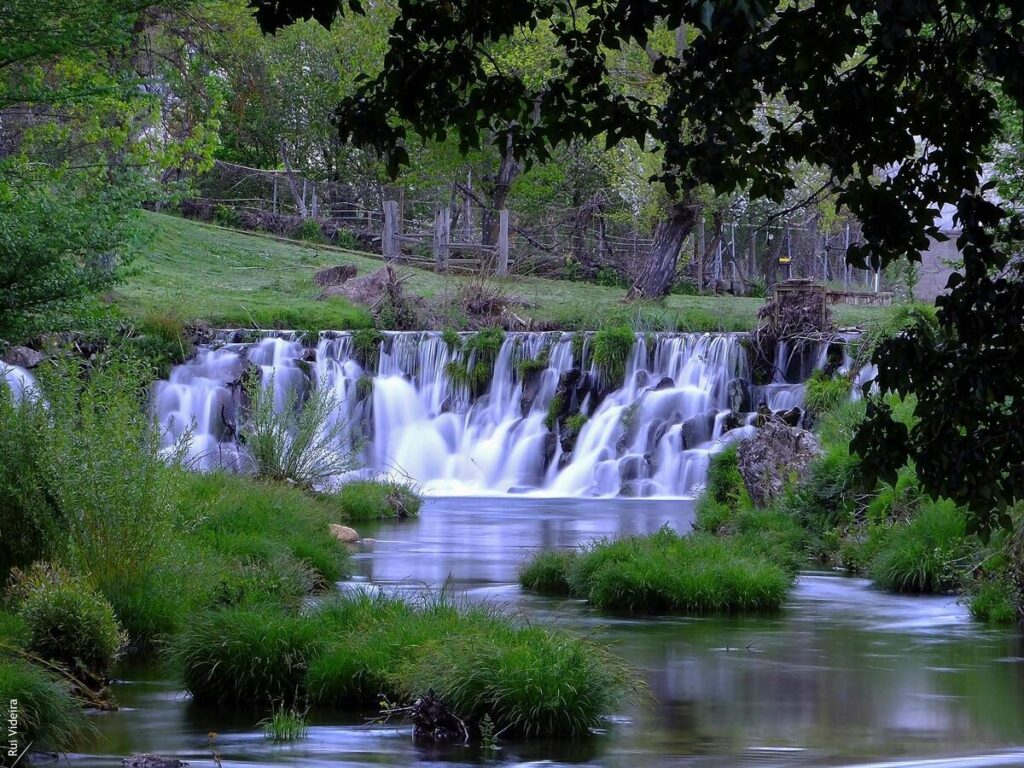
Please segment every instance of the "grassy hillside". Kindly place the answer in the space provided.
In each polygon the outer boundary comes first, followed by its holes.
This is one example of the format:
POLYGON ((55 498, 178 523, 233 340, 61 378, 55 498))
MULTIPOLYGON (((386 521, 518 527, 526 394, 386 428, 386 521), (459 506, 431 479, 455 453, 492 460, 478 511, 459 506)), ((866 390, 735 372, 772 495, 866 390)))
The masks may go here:
MULTIPOLYGON (((201 320, 216 326, 349 329, 372 325, 368 310, 341 299, 317 300, 319 289, 312 281, 313 272, 322 267, 344 262, 355 264, 362 275, 381 267, 381 257, 321 245, 287 242, 256 234, 234 231, 160 214, 145 215, 152 233, 128 280, 113 295, 114 302, 130 315, 172 311, 185 320, 201 320)), ((748 330, 753 327, 762 300, 724 296, 669 296, 662 305, 624 305, 625 290, 582 283, 515 276, 504 279, 488 279, 488 289, 506 292, 527 302, 515 312, 521 318, 572 329, 592 329, 612 321, 633 320, 640 327, 655 329, 706 330, 748 330)), ((410 267, 401 267, 407 289, 437 305, 438 325, 461 325, 459 289, 472 278, 439 274, 410 267)), ((873 308, 837 306, 835 319, 843 325, 864 324, 884 312, 873 308)))

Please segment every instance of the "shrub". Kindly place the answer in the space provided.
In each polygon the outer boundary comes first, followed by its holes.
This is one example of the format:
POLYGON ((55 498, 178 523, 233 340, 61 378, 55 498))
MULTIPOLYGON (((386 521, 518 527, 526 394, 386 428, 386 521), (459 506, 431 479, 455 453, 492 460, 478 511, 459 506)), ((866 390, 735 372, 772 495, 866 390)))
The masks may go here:
POLYGON ((265 387, 255 376, 245 383, 249 404, 244 414, 239 431, 254 472, 258 477, 279 481, 288 481, 306 489, 313 489, 354 468, 354 457, 346 442, 348 423, 336 417, 337 399, 333 392, 326 388, 312 390, 300 409, 296 389, 290 389, 282 409, 275 408, 273 376, 265 387))
POLYGON ((908 521, 917 511, 921 498, 921 493, 915 471, 912 467, 904 466, 898 472, 895 486, 885 482, 867 507, 867 519, 874 524, 908 521))
POLYGON ((504 331, 499 328, 490 328, 482 330, 463 340, 461 359, 450 361, 444 371, 453 384, 466 387, 473 397, 479 396, 486 392, 491 382, 494 365, 504 341, 504 331))
POLYGON ((556 392, 552 397, 549 403, 544 420, 544 426, 549 430, 554 430, 563 411, 566 405, 564 397, 560 392, 556 392))
POLYGON ((1012 583, 1005 579, 990 579, 982 582, 974 587, 969 597, 969 609, 973 618, 989 624, 1007 626, 1017 624, 1020 620, 1020 613, 1017 606, 1017 592, 1012 583))
POLYGON ((843 376, 830 377, 821 370, 815 370, 805 384, 805 405, 807 410, 816 414, 823 414, 832 410, 842 402, 849 398, 851 386, 849 380, 843 376))
POLYGON ((522 565, 519 570, 519 581, 523 588, 542 594, 551 595, 567 595, 571 592, 568 577, 569 570, 576 557, 576 553, 562 550, 543 550, 538 552, 522 565))
POLYGON ((92 366, 87 375, 81 362, 70 360, 48 372, 43 385, 51 417, 45 433, 47 491, 63 522, 63 558, 74 572, 89 574, 91 582, 104 592, 109 584, 125 584, 154 572, 165 561, 172 534, 174 475, 167 465, 182 456, 177 447, 162 453, 160 434, 150 418, 144 372, 137 361, 120 360, 92 366))
POLYGON ((74 675, 84 679, 102 679, 113 665, 125 640, 110 603, 82 580, 56 568, 38 565, 25 572, 16 572, 10 593, 18 615, 27 627, 26 650, 42 658, 60 663, 74 675))
POLYGON ((92 728, 81 705, 72 695, 67 685, 52 674, 25 660, 0 656, 0 693, 5 703, 15 698, 18 703, 18 727, 16 739, 23 748, 31 744, 35 751, 52 750, 60 752, 70 751, 92 733, 92 728))
POLYGON ((216 224, 223 227, 232 228, 240 228, 240 218, 238 212, 233 208, 224 204, 217 204, 214 209, 213 215, 213 219, 216 224))
POLYGON ((608 383, 621 385, 624 380, 630 353, 636 340, 634 332, 630 326, 625 325, 602 328, 593 336, 593 362, 598 371, 608 383))
POLYGON ((442 333, 442 339, 449 352, 453 353, 457 352, 461 349, 462 343, 461 337, 458 331, 453 328, 445 328, 442 333))
POLYGON ((149 311, 138 324, 141 335, 134 340, 134 348, 143 358, 153 363, 161 375, 165 375, 170 366, 183 363, 194 355, 195 347, 182 319, 174 313, 166 311, 149 311))
POLYGON ((257 608, 230 608, 199 613, 191 617, 183 632, 174 639, 169 655, 186 687, 196 701, 232 704, 282 701, 291 703, 305 691, 305 677, 309 662, 321 649, 325 639, 319 626, 305 617, 289 615, 273 607, 257 608))
POLYGON ((319 243, 325 242, 320 222, 315 219, 310 218, 305 220, 292 231, 292 237, 296 239, 308 242, 319 243))
POLYGON ((954 588, 959 580, 959 561, 969 553, 971 547, 965 539, 966 525, 964 512, 948 501, 933 502, 929 500, 922 503, 919 513, 908 524, 891 527, 869 567, 870 575, 880 587, 889 591, 918 593, 941 592, 954 588))
POLYGON ((51 481, 47 454, 50 428, 47 406, 42 401, 24 398, 14 403, 9 389, 0 382, 0 443, 3 447, 3 458, 0 465, 0 579, 13 567, 22 567, 51 555, 61 538, 59 533, 65 526, 62 509, 53 502, 50 490, 51 481))
POLYGON ((402 519, 417 515, 422 505, 422 500, 410 484, 387 480, 359 480, 344 484, 337 492, 337 502, 347 521, 360 521, 380 519, 402 519))

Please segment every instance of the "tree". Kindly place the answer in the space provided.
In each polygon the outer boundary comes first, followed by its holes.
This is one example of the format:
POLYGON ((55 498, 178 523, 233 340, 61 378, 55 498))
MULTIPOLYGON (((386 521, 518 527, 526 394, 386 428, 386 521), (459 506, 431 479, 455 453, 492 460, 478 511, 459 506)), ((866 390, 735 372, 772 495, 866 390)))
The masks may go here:
MULTIPOLYGON (((1011 110, 1024 106, 1024 4, 983 0, 909 0, 901 3, 710 0, 525 0, 500 4, 455 0, 444 3, 400 3, 383 69, 338 106, 340 135, 377 149, 393 173, 410 158, 404 146, 407 127, 436 140, 454 132, 464 151, 479 145, 482 131, 507 128, 513 155, 526 163, 576 139, 654 144, 662 159, 658 178, 669 194, 668 215, 656 228, 654 245, 631 292, 634 297, 660 297, 673 279, 680 245, 694 222, 695 190, 704 183, 720 194, 735 192, 779 202, 794 185, 797 167, 822 168, 836 203, 860 220, 863 239, 846 254, 853 266, 877 268, 900 258, 918 262, 930 236, 942 240, 936 219, 942 205, 956 205, 964 272, 950 280, 950 293, 938 303, 943 340, 933 349, 928 334, 912 330, 883 346, 878 355, 881 387, 918 397, 918 424, 908 433, 876 402, 856 444, 868 467, 887 473, 913 458, 926 490, 970 505, 978 528, 986 529, 1009 503, 1024 496, 1020 434, 1008 414, 1024 400, 1024 381, 1007 370, 1024 350, 1019 323, 1024 310, 1019 267, 1010 267, 1018 222, 1010 210, 986 198, 980 173, 1001 131, 997 94, 1011 110), (549 76, 538 87, 496 65, 487 53, 493 42, 548 25, 560 52, 549 76), (631 92, 619 90, 610 64, 618 53, 639 49, 649 54, 658 87, 631 92), (650 41, 663 30, 681 30, 675 52, 658 51, 650 41)), ((272 31, 295 17, 314 17, 328 25, 342 9, 328 0, 255 0, 261 25, 272 31)))
POLYGON ((30 332, 44 317, 114 282, 128 253, 136 213, 165 161, 181 167, 209 154, 210 141, 201 121, 192 121, 189 128, 171 129, 181 111, 163 112, 156 91, 166 90, 166 67, 152 73, 140 73, 141 62, 139 39, 164 22, 177 8, 176 0, 141 2, 137 0, 15 0, 5 5, 0 24, 0 336, 10 338, 30 332), (145 92, 146 79, 164 79, 163 88, 145 92))

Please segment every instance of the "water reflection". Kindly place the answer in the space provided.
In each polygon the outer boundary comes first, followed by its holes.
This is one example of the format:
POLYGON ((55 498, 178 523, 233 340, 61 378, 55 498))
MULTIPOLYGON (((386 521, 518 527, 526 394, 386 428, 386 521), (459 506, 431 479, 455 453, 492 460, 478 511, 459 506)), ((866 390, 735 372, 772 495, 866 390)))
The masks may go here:
POLYGON ((652 532, 666 523, 685 531, 693 518, 690 502, 453 498, 428 501, 418 521, 365 526, 363 533, 377 540, 357 555, 357 581, 392 589, 416 590, 446 583, 474 598, 507 602, 531 616, 594 633, 642 671, 655 701, 616 714, 605 733, 583 744, 509 744, 494 757, 457 747, 426 750, 412 745, 409 730, 368 727, 357 713, 320 713, 306 743, 281 747, 268 744, 252 728, 259 712, 222 713, 195 708, 151 670, 125 670, 129 683, 116 690, 126 709, 96 717, 107 757, 80 758, 83 765, 114 765, 126 752, 147 751, 175 754, 195 765, 212 765, 205 736, 213 728, 226 765, 465 765, 482 763, 609 766, 799 766, 1024 765, 1024 686, 1024 643, 1018 633, 980 629, 952 597, 900 597, 874 592, 866 581, 825 574, 803 574, 785 611, 773 618, 636 620, 601 615, 577 601, 545 599, 522 593, 514 583, 517 564, 533 549, 549 546, 570 547, 594 538, 652 532))

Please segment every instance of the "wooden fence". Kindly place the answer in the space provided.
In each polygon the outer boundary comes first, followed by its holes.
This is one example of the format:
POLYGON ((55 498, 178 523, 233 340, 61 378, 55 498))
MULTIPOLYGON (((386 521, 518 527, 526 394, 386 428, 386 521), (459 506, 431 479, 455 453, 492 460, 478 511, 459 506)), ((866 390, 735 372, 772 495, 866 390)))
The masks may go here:
POLYGON ((381 240, 382 253, 386 261, 405 261, 431 267, 440 273, 452 270, 481 272, 493 270, 496 275, 503 276, 509 273, 509 213, 507 209, 499 210, 499 230, 496 245, 452 239, 450 207, 437 209, 431 226, 418 233, 405 232, 405 221, 398 201, 386 200, 383 206, 383 222, 381 240), (419 247, 421 252, 406 253, 402 246, 419 247), (429 243, 431 255, 429 259, 422 255, 429 243))

